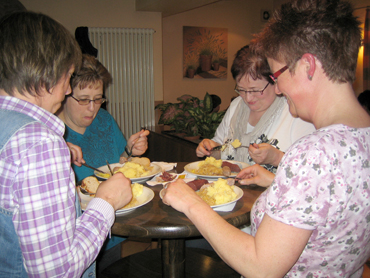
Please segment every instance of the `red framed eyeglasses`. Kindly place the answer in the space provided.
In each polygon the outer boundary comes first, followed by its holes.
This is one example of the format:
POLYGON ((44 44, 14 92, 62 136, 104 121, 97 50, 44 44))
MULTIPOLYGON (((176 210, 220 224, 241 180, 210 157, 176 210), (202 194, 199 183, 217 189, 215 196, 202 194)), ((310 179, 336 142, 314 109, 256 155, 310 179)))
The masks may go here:
POLYGON ((282 68, 271 75, 269 75, 273 82, 276 83, 277 81, 278 76, 279 76, 285 71, 289 68, 287 65, 283 67, 282 68))

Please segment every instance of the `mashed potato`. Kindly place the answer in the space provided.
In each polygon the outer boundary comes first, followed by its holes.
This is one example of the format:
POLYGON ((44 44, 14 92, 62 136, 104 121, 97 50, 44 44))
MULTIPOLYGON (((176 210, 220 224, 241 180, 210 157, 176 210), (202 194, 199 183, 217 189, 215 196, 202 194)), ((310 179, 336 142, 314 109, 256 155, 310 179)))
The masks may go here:
POLYGON ((193 172, 193 173, 201 175, 223 175, 222 168, 222 160, 217 160, 213 157, 207 157, 205 160, 198 163, 198 169, 194 169, 190 171, 193 172))
POLYGON ((240 143, 239 139, 235 139, 231 144, 234 148, 237 148, 241 146, 241 141, 240 143))
POLYGON ((150 171, 148 168, 148 170, 144 168, 144 166, 138 164, 133 162, 126 162, 123 166, 116 171, 114 172, 121 172, 128 178, 136 178, 144 176, 149 175, 150 171))
POLYGON ((125 209, 133 207, 139 204, 138 203, 137 197, 141 195, 143 192, 143 186, 142 184, 134 183, 135 184, 131 184, 131 187, 133 196, 130 202, 125 206, 121 209, 125 209))
POLYGON ((211 206, 223 204, 227 203, 236 199, 237 195, 234 191, 234 186, 232 186, 228 185, 226 180, 220 178, 211 185, 197 192, 196 192, 205 202, 211 206))

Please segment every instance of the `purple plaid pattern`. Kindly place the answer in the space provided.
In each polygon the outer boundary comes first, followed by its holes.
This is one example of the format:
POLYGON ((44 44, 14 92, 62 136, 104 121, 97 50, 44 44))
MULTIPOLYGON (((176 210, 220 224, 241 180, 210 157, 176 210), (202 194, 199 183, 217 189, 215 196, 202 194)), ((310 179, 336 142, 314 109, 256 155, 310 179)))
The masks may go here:
POLYGON ((13 218, 14 226, 20 240, 26 270, 30 277, 80 277, 85 269, 94 261, 114 221, 114 211, 111 205, 102 199, 96 198, 91 202, 83 215, 76 220, 75 203, 75 177, 70 164, 70 155, 69 150, 63 138, 64 128, 64 123, 54 115, 35 105, 12 97, 0 97, 0 109, 14 110, 32 117, 38 121, 30 124, 18 131, 11 139, 0 154, 0 206, 14 212, 13 218))
POLYGON ((363 51, 363 89, 366 90, 370 90, 370 10, 368 7, 366 10, 366 14, 364 30, 364 39, 363 43, 364 47, 363 51))

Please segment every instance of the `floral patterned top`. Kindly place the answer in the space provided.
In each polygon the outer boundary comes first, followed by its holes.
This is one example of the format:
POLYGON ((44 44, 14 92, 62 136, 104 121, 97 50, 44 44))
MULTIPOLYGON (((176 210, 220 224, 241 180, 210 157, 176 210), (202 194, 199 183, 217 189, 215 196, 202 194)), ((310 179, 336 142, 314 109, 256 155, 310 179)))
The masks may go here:
POLYGON ((312 134, 304 137, 290 147, 283 158, 278 168, 274 182, 257 200, 252 210, 252 235, 255 235, 265 213, 276 220, 298 228, 312 230, 312 235, 298 260, 285 277, 361 277, 363 265, 370 255, 370 128, 357 129, 342 125, 333 125, 319 130, 312 134))

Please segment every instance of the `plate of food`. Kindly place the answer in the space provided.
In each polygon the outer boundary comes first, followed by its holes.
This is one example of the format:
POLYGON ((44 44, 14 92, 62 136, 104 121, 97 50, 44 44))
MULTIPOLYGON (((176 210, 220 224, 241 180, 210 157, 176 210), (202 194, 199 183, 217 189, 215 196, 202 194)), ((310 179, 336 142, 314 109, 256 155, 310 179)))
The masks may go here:
MULTIPOLYGON (((120 209, 116 211, 116 215, 121 215, 131 211, 148 203, 154 198, 154 191, 149 188, 138 183, 132 183, 131 185, 133 197, 131 201, 127 205, 120 209)), ((89 177, 85 178, 77 188, 78 193, 80 198, 81 210, 85 210, 88 204, 96 195, 86 195, 81 192, 81 187, 86 191, 90 193, 95 193, 101 181, 98 181, 96 177, 89 177)))
POLYGON ((202 161, 193 162, 188 164, 184 167, 185 171, 191 174, 195 175, 199 178, 210 180, 216 180, 219 178, 234 177, 244 168, 250 166, 249 164, 242 162, 237 161, 216 159, 213 157, 208 157, 202 161))
MULTIPOLYGON (((222 211, 227 212, 233 210, 235 206, 237 201, 242 197, 244 193, 242 189, 234 185, 229 185, 226 179, 219 178, 215 181, 208 181, 204 179, 200 179, 192 181, 187 183, 200 197, 216 211, 222 211)), ((163 188, 159 194, 160 198, 163 199, 163 188)))
MULTIPOLYGON (((109 164, 113 172, 121 172, 128 178, 133 182, 142 183, 150 179, 162 171, 162 169, 159 165, 150 162, 149 158, 142 158, 136 157, 131 160, 123 164, 117 163, 109 164)), ((97 171, 94 171, 94 175, 100 178, 104 179, 108 179, 111 175, 107 165, 97 168, 105 173, 101 173, 97 171)))

